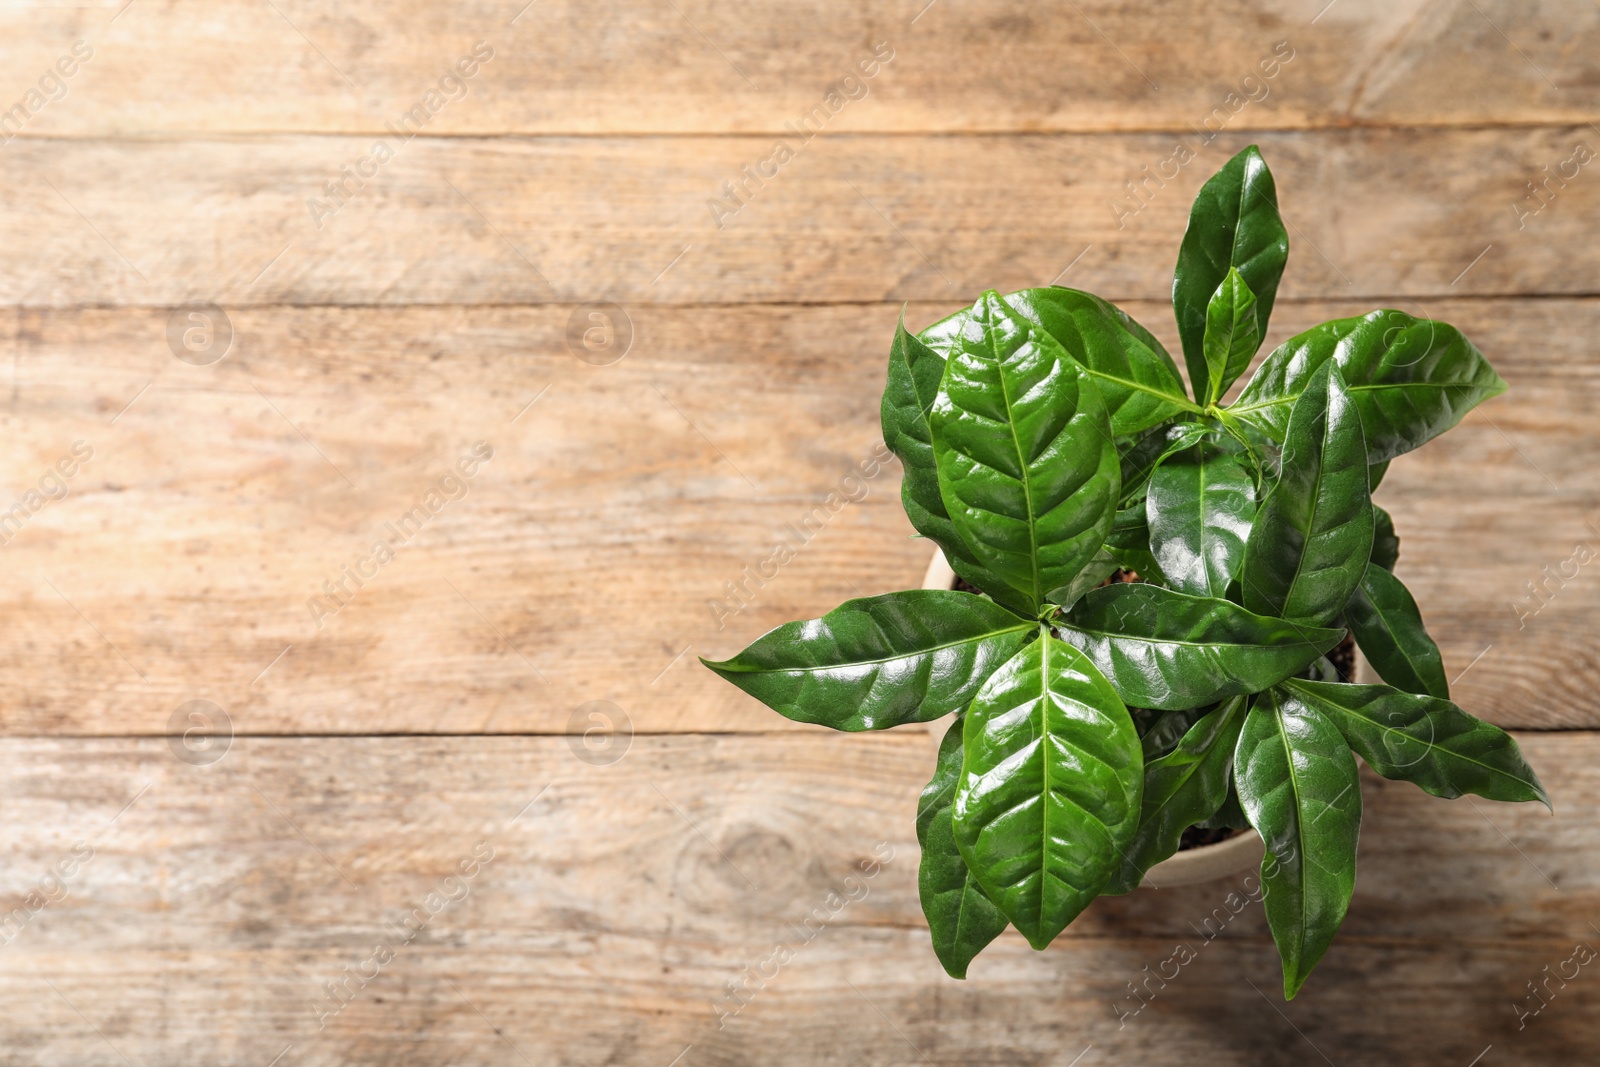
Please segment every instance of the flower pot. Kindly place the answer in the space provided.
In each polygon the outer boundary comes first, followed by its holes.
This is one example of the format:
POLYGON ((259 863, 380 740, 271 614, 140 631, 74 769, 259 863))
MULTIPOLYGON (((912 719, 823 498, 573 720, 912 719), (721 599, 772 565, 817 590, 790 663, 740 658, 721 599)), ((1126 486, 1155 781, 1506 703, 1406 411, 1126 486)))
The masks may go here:
MULTIPOLYGON (((1226 878, 1258 866, 1264 854, 1264 842, 1253 828, 1226 840, 1181 851, 1151 867, 1140 884, 1140 889, 1158 889, 1202 883, 1226 878)), ((957 580, 941 550, 936 549, 921 584, 924 589, 953 589, 957 580)), ((936 750, 940 742, 943 724, 928 723, 928 729, 936 750)), ((1363 665, 1358 661, 1357 674, 1360 678, 1363 665)))

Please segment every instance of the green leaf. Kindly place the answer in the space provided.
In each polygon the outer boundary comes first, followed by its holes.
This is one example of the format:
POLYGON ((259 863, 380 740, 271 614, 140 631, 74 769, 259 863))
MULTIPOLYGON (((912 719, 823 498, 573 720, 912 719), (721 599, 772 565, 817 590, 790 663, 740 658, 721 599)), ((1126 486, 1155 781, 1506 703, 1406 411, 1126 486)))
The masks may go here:
POLYGON ((1022 290, 1005 296, 1006 304, 1022 317, 1041 326, 1088 372, 1105 402, 1114 435, 1135 434, 1195 408, 1188 399, 1172 358, 1152 335, 1121 310, 1098 296, 1067 288, 1054 287, 1022 290))
POLYGON ((971 593, 945 590, 913 590, 848 601, 819 619, 789 623, 772 630, 727 662, 702 661, 709 668, 787 718, 848 731, 872 730, 931 720, 965 706, 996 667, 1020 648, 1037 625, 971 593))
POLYGON ((1376 491, 1385 476, 1390 465, 1391 459, 1369 465, 1369 491, 1376 491))
POLYGON ((1266 917, 1283 962, 1285 998, 1292 999, 1333 939, 1345 915, 1354 887, 1357 842, 1361 812, 1361 797, 1356 762, 1342 734, 1327 718, 1303 703, 1281 701, 1277 689, 1258 699, 1245 721, 1235 755, 1235 774, 1241 804, 1268 847, 1261 869, 1266 917))
POLYGON ((903 463, 902 503, 913 528, 940 547, 954 572, 1010 608, 1032 616, 1034 606, 985 568, 954 529, 940 492, 928 415, 936 399, 946 360, 905 329, 902 316, 892 345, 881 409, 881 422, 885 444, 903 463))
POLYGON ((1355 685, 1291 679, 1282 684, 1285 704, 1314 709, 1337 727, 1348 743, 1376 772, 1387 778, 1412 782, 1430 794, 1449 799, 1468 793, 1499 801, 1538 801, 1550 807, 1549 797, 1510 734, 1472 716, 1448 700, 1406 693, 1385 685, 1355 685))
POLYGON ((1157 463, 1164 454, 1169 426, 1158 426, 1141 434, 1115 438, 1119 454, 1121 487, 1119 495, 1119 508, 1127 507, 1134 500, 1142 500, 1148 480, 1157 463))
MULTIPOLYGON (((1095 295, 1061 287, 1022 289, 1001 298, 1013 312, 1049 333, 1093 378, 1107 408, 1113 434, 1135 435, 1196 407, 1189 401, 1173 360, 1156 338, 1115 305, 1095 295)), ((966 311, 934 324, 923 332, 930 345, 952 353, 959 349, 966 311)))
POLYGON ((1392 570, 1398 558, 1400 542, 1395 530, 1392 518, 1386 510, 1374 504, 1374 538, 1370 561, 1386 570, 1392 570))
POLYGON ((928 921, 934 950, 945 970, 953 977, 964 980, 970 962, 1007 927, 1008 921, 972 876, 956 847, 952 818, 953 804, 963 762, 963 716, 957 716, 943 738, 933 776, 919 800, 916 826, 921 855, 918 882, 922 908, 928 921))
POLYGON ((1172 298, 1187 368, 1196 399, 1205 395, 1210 374, 1203 347, 1210 301, 1233 268, 1256 296, 1256 317, 1260 334, 1265 333, 1288 252, 1288 235, 1279 215, 1273 178, 1257 148, 1252 145, 1234 157, 1201 188, 1194 202, 1174 273, 1172 298))
POLYGON ((1369 463, 1376 465, 1413 449, 1457 424, 1465 413, 1484 400, 1504 392, 1506 385, 1479 351, 1453 326, 1391 310, 1377 310, 1364 316, 1330 321, 1288 340, 1267 357, 1229 412, 1258 426, 1276 440, 1283 440, 1292 407, 1320 369, 1330 361, 1337 365, 1360 412, 1366 436, 1369 463))
POLYGON ((1254 479, 1258 498, 1262 495, 1269 483, 1276 480, 1281 466, 1281 447, 1260 430, 1247 422, 1231 417, 1226 409, 1215 409, 1216 416, 1228 439, 1237 446, 1239 456, 1246 464, 1254 479))
POLYGON ((1160 427, 1127 445, 1118 444, 1121 459, 1122 487, 1118 508, 1127 506, 1146 492, 1153 473, 1169 458, 1190 448, 1206 438, 1216 436, 1208 426, 1200 423, 1182 423, 1160 427))
POLYGON ((1324 655, 1314 662, 1307 671, 1302 672, 1300 676, 1320 681, 1333 682, 1343 682, 1351 680, 1342 676, 1338 667, 1334 665, 1328 656, 1324 655))
POLYGON ((1251 825, 1239 799, 1234 776, 1230 773, 1229 789, 1227 797, 1222 805, 1212 817, 1195 824, 1206 829, 1250 829, 1251 825))
POLYGON ((1110 529, 1119 492, 1120 469, 1103 404, 1092 381, 1049 335, 1009 310, 992 290, 976 304, 948 364, 930 419, 941 491, 954 526, 978 560, 1034 605, 1041 605, 1063 591, 1100 548, 1110 529))
POLYGON ((929 325, 918 333, 918 338, 939 354, 942 359, 946 359, 959 345, 958 339, 970 317, 971 307, 964 307, 929 325))
POLYGON ((1334 365, 1328 363, 1312 378, 1296 404, 1287 430, 1280 478, 1261 505, 1248 541, 1241 576, 1243 604, 1255 612, 1318 625, 1327 623, 1339 614, 1359 583, 1371 553, 1373 524, 1361 420, 1334 365))
POLYGON ((1063 607, 1070 607, 1090 591, 1098 587, 1121 567, 1121 560, 1103 547, 1057 598, 1057 602, 1063 607))
POLYGON ((1258 692, 1298 672, 1342 639, 1344 631, 1294 624, 1280 619, 1263 617, 1225 600, 1196 597, 1146 583, 1115 584, 1089 593, 1064 617, 1060 630, 1062 639, 1084 651, 1128 705, 1174 711, 1212 703, 1232 696, 1258 692))
POLYGON ((1231 453, 1169 458, 1152 474, 1146 504, 1150 551, 1171 588, 1179 591, 1218 599, 1225 598, 1242 562, 1256 508, 1254 480, 1241 460, 1231 453))
POLYGON ((1148 709, 1130 709, 1136 725, 1140 730, 1142 755, 1146 765, 1172 751, 1187 732, 1201 717, 1211 711, 1212 706, 1178 711, 1156 711, 1148 709), (1148 728, 1143 728, 1142 721, 1146 716, 1152 720, 1148 728))
POLYGON ((1126 893, 1136 888, 1150 867, 1176 853, 1184 830, 1213 816, 1228 798, 1235 747, 1246 716, 1246 697, 1236 697, 1197 720, 1172 751, 1145 765, 1143 796, 1138 828, 1115 876, 1104 891, 1109 894, 1126 893))
POLYGON ((1369 564, 1358 587, 1345 608, 1345 618, 1366 658, 1384 681, 1405 692, 1448 698, 1448 686, 1439 649, 1426 631, 1415 601, 1400 580, 1384 567, 1369 564))
POLYGON ((1261 334, 1257 320, 1255 296, 1236 268, 1230 267, 1226 276, 1209 301, 1202 347, 1207 369, 1208 388, 1205 399, 1207 405, 1215 404, 1249 364, 1260 344, 1261 334))
POLYGON ((1143 503, 1117 512, 1104 547, 1105 551, 1116 558, 1123 568, 1144 577, 1155 579, 1159 577, 1159 569, 1149 550, 1149 531, 1146 520, 1146 511, 1143 503))
POLYGON ((1127 709, 1107 682, 1078 650, 1044 633, 999 668, 976 696, 966 718, 964 764, 954 804, 953 829, 961 855, 988 895, 1035 949, 1042 949, 1094 899, 1114 871, 1136 828, 1143 780, 1139 741, 1127 709))

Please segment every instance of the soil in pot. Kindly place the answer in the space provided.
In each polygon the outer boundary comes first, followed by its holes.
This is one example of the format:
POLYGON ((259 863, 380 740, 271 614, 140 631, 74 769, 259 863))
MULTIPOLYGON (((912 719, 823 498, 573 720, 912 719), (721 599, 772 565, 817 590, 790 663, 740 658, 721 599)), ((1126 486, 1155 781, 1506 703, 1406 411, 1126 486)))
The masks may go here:
POLYGON ((1355 671, 1355 646, 1352 634, 1347 632, 1345 637, 1338 646, 1327 653, 1327 657, 1339 674, 1339 679, 1344 682, 1353 682, 1355 671))
POLYGON ((1191 826, 1181 834, 1179 852, 1187 850, 1220 843, 1245 832, 1239 829, 1227 828, 1206 828, 1198 826, 1191 826))

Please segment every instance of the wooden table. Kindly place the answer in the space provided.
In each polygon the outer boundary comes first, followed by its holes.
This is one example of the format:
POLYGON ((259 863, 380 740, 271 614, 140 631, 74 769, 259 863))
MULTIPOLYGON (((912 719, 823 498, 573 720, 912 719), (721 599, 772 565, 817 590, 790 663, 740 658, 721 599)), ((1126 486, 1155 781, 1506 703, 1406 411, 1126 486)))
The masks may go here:
POLYGON ((315 4, 307 0, 117 1, 115 6, 9 6, 0 15, 10 124, 0 115, 0 296, 11 325, 1 493, 4 835, 0 1058, 18 1064, 1054 1064, 1573 1064, 1595 1058, 1600 976, 1563 962, 1600 941, 1600 563, 1564 566, 1600 543, 1599 173, 1572 160, 1599 147, 1600 13, 1592 4, 1349 0, 1210 5, 876 0, 735 4, 696 0, 315 4), (1556 812, 1426 796, 1367 775, 1358 893, 1342 934, 1300 998, 1286 1006, 1260 908, 1245 908, 1211 941, 1228 883, 1101 901, 1044 954, 1008 933, 957 983, 939 971, 917 903, 913 812, 933 754, 920 730, 845 737, 783 721, 699 667, 780 622, 915 582, 928 559, 898 508, 898 468, 847 478, 878 447, 877 398, 896 317, 919 327, 989 288, 1068 283, 1114 298, 1174 348, 1169 275, 1193 191, 1229 154, 1254 141, 1275 169, 1293 249, 1269 343, 1330 317, 1391 305, 1460 324, 1512 384, 1454 432, 1397 463, 1379 493, 1405 540, 1399 570, 1423 606, 1465 707, 1515 730, 1555 798, 1556 812), (814 533, 775 577, 728 597, 808 517, 814 533), (1165 984, 1143 984, 1182 943, 1198 956, 1165 984))

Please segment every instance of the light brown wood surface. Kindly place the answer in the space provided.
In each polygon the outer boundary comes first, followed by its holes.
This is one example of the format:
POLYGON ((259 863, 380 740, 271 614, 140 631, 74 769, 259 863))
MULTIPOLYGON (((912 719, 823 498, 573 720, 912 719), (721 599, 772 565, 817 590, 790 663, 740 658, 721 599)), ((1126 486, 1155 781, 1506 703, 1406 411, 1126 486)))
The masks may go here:
POLYGON ((1582 223, 1600 211, 1600 186, 1587 167, 1536 216, 1524 185, 1600 139, 1588 126, 1226 133, 1168 181, 1135 200, 1124 186, 1174 154, 1169 133, 817 137, 732 215, 713 214, 707 203, 772 152, 769 140, 745 137, 438 138, 409 142, 334 214, 325 186, 369 154, 372 138, 288 135, 141 140, 15 140, 0 153, 0 239, 41 253, 0 270, 0 300, 25 306, 255 304, 512 304, 609 300, 627 304, 796 303, 924 300, 957 305, 992 287, 1003 291, 1062 279, 1118 299, 1164 299, 1193 193, 1233 152, 1259 142, 1280 185, 1292 250, 1284 298, 1592 294, 1600 258, 1582 223))
POLYGON ((643 4, 624 0, 473 0, 444 7, 403 0, 332 9, 302 0, 137 3, 111 21, 125 0, 102 7, 9 7, 0 22, 7 68, 17 71, 18 93, 81 38, 95 54, 69 82, 69 94, 36 118, 39 136, 377 130, 410 108, 480 40, 496 54, 428 124, 429 133, 634 133, 773 132, 807 112, 883 42, 895 57, 832 122, 851 131, 1178 129, 1201 124, 1234 93, 1250 102, 1230 120, 1254 128, 1326 127, 1353 124, 1487 124, 1592 121, 1600 18, 1585 4, 1355 0, 1192 5, 1172 0, 1136 5, 1099 2, 1043 7, 1020 0, 878 0, 724 5, 698 0, 643 4), (1264 80, 1260 64, 1281 42, 1290 60, 1264 80))
POLYGON ((937 969, 917 902, 913 809, 933 757, 925 737, 816 735, 778 741, 762 736, 640 737, 608 767, 581 763, 561 738, 240 739, 218 762, 199 769, 174 761, 163 740, 8 740, 0 749, 9 830, 6 890, 20 897, 76 846, 94 854, 4 948, 8 1046, 39 1062, 108 1062, 112 1045, 133 1062, 265 1062, 289 1045, 293 1063, 412 1062, 666 1064, 692 1044, 684 1063, 1066 1063, 1093 1044, 1081 1062, 1301 1064, 1325 1054, 1332 1062, 1467 1063, 1490 1043, 1500 1064, 1568 1063, 1592 1033, 1600 992, 1587 968, 1520 1030, 1512 1005, 1579 943, 1596 946, 1600 885, 1592 862, 1600 757, 1592 735, 1521 735, 1558 809, 1439 799, 1366 775, 1357 899, 1333 950, 1299 999, 1282 1005, 1276 959, 1258 903, 1226 902, 1244 880, 1103 899, 1044 954, 1008 932, 957 983, 937 969), (323 985, 361 967, 381 942, 396 954, 335 1016, 318 1014, 323 985), (783 943, 794 957, 726 1020, 712 1005, 783 943), (1198 955, 1133 1018, 1129 989, 1183 944, 1198 955), (407 945, 393 926, 435 892, 455 895, 407 945), (470 880, 445 881, 474 850, 492 856, 470 880))
POLYGON ((1526 186, 1599 139, 1600 16, 1592 4, 1417 0, 1198 5, 936 1, 735 5, 702 0, 358 5, 120 0, 108 6, 10 5, 0 12, 0 328, 11 340, 0 356, 0 517, 23 503, 21 529, 0 528, 0 663, 10 683, 0 709, 0 1060, 30 1064, 824 1064, 1566 1064, 1592 1059, 1600 1013, 1589 966, 1519 1029, 1517 1005, 1582 942, 1600 949, 1600 694, 1600 581, 1589 564, 1540 607, 1525 586, 1600 537, 1600 259, 1594 165, 1533 201, 1526 186), (846 737, 783 721, 700 668, 776 624, 919 581, 929 554, 898 508, 899 468, 846 481, 879 446, 878 395, 896 317, 921 326, 991 288, 1067 283, 1115 298, 1171 347, 1170 272, 1193 192, 1231 152, 1258 142, 1276 174, 1293 248, 1269 344, 1325 319, 1389 305, 1457 323, 1512 385, 1448 435, 1397 461, 1378 495, 1404 540, 1398 571, 1418 598, 1463 706, 1517 730, 1557 809, 1433 799, 1367 774, 1358 895, 1339 940, 1296 1002, 1285 1004, 1260 907, 1252 904, 1140 1013, 1119 1026, 1117 1004, 1223 903, 1229 883, 1105 899, 1042 955, 1007 933, 956 983, 936 966, 916 898, 913 813, 933 752, 922 729, 846 737), (321 1030, 316 1003, 482 842, 495 857, 321 1030), (723 1027, 713 1004, 882 845, 894 858, 723 1027), (310 607, 483 441, 494 453, 335 615, 310 607), (808 516, 821 531, 736 614, 710 607, 808 516), (209 366, 174 358, 189 301, 221 305, 233 340, 209 366), (495 52, 409 141, 388 130, 481 40, 495 52), (882 41, 895 56, 808 141, 790 129, 882 41), (574 337, 601 303, 632 338, 624 359, 600 366, 574 337), (798 154, 737 204, 725 192, 782 139, 798 154), (36 112, 26 95, 79 40, 94 51, 36 112), (340 196, 326 190, 382 139, 396 154, 340 196), (233 738, 178 735, 196 699, 233 738), (1128 191, 1183 144, 1198 154, 1173 177, 1128 191), (69 460, 64 497, 26 508, 48 471, 69 460), (1280 41, 1294 54, 1270 79, 1240 85, 1280 41), (44 878, 81 843, 94 852, 58 889, 44 878))

